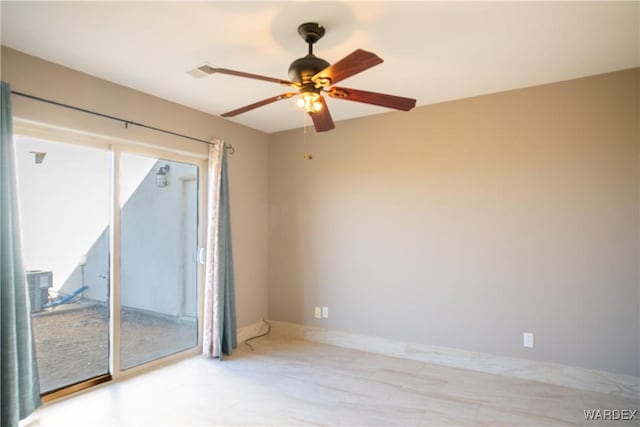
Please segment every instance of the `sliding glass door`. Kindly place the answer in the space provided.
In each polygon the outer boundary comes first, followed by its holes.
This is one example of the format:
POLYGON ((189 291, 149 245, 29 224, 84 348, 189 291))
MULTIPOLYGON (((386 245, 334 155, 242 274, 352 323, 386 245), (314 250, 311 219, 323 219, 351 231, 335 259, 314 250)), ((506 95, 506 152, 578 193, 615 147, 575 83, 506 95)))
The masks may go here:
POLYGON ((16 151, 18 192, 21 216, 23 252, 27 274, 41 390, 48 392, 98 376, 109 373, 109 250, 111 153, 107 151, 16 136, 16 151))
POLYGON ((17 135, 15 139, 21 224, 41 389, 44 394, 58 390, 63 394, 68 387, 92 379, 108 380, 111 375, 118 376, 125 370, 198 346, 198 280, 200 269, 197 261, 199 205, 198 162, 189 163, 177 156, 150 157, 122 152, 120 148, 114 151, 107 145, 97 148, 79 143, 72 144, 48 141, 17 135))
POLYGON ((121 368, 126 369, 197 345, 198 339, 197 306, 197 277, 198 171, 195 165, 122 153, 120 165, 120 220, 121 224, 120 293, 121 368))

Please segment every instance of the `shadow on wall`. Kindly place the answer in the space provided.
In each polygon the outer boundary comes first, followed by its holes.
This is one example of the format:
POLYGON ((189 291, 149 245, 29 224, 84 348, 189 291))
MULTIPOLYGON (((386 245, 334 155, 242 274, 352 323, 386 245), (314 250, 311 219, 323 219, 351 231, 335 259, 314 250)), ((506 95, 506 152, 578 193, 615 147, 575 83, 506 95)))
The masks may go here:
MULTIPOLYGON (((168 315, 195 317, 197 312, 197 166, 159 160, 150 170, 121 209, 121 305, 168 315), (156 172, 167 163, 171 166, 168 175, 169 185, 161 188, 156 185, 156 172)), ((106 303, 109 293, 109 227, 107 227, 92 245, 59 290, 64 294, 70 294, 83 286, 88 287, 82 297, 106 303)))

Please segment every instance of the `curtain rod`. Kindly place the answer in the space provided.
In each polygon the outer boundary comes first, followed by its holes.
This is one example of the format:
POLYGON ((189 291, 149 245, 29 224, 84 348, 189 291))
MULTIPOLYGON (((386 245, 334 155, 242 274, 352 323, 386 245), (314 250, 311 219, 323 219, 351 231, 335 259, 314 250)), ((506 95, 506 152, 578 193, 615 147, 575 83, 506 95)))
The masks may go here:
MULTIPOLYGON (((132 125, 171 135, 210 145, 215 144, 206 140, 189 136, 175 132, 139 123, 129 120, 109 115, 86 109, 39 97, 11 90, 11 94, 43 102, 62 107, 90 114, 124 123, 126 128, 127 126, 132 125)), ((235 154, 235 148, 230 144, 225 142, 226 149, 229 149, 231 154, 235 154)))

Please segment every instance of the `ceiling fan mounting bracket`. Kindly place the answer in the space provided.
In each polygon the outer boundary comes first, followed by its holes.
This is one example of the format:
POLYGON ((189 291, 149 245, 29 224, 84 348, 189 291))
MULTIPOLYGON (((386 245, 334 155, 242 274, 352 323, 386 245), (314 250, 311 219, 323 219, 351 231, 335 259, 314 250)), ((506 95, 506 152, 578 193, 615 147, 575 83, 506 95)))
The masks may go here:
POLYGON ((305 42, 311 45, 315 43, 324 36, 325 32, 325 28, 317 23, 302 23, 298 28, 298 32, 305 42))

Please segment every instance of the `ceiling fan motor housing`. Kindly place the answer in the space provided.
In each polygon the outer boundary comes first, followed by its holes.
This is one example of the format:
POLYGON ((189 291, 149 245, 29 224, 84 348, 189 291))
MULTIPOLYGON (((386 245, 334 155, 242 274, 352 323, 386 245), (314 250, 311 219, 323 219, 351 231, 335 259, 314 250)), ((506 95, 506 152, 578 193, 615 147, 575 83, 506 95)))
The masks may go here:
POLYGON ((325 29, 321 24, 310 22, 301 24, 298 28, 298 32, 305 42, 309 44, 313 44, 323 37, 325 33, 325 29))
POLYGON ((291 63, 288 73, 291 80, 298 83, 304 84, 311 83, 311 78, 319 72, 331 65, 326 60, 319 58, 312 54, 309 54, 304 57, 298 59, 291 63))

